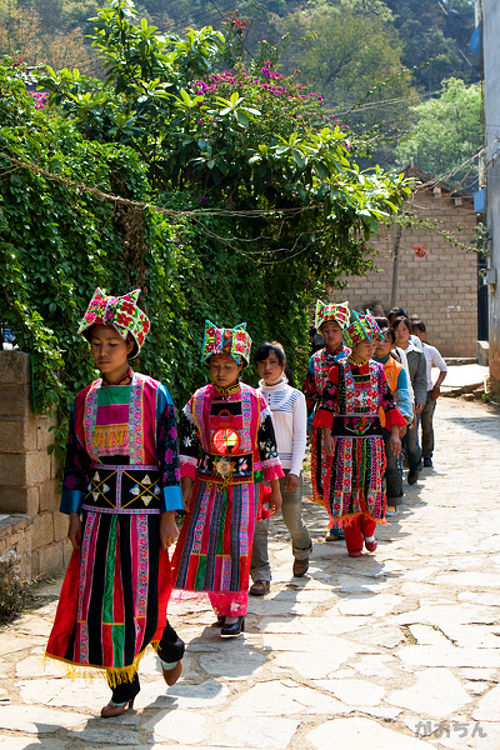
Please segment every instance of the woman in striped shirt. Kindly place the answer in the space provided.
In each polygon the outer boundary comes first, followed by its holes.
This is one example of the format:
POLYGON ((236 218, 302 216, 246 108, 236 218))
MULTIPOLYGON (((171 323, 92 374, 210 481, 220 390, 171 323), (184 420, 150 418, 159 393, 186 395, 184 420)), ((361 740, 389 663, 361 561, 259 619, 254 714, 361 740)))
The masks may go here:
MULTIPOLYGON (((285 372, 286 365, 285 352, 280 344, 273 342, 262 345, 253 358, 260 376, 259 390, 264 396, 271 411, 280 459, 285 475, 280 481, 283 501, 282 508, 283 518, 292 538, 292 549, 294 558, 293 573, 295 577, 303 577, 308 569, 312 545, 310 534, 301 516, 302 496, 302 464, 305 452, 307 419, 305 398, 303 393, 289 385, 285 372)), ((254 582, 250 589, 250 595, 261 596, 269 592, 271 573, 268 555, 268 535, 269 519, 262 519, 257 522, 253 545, 251 575, 254 582)))

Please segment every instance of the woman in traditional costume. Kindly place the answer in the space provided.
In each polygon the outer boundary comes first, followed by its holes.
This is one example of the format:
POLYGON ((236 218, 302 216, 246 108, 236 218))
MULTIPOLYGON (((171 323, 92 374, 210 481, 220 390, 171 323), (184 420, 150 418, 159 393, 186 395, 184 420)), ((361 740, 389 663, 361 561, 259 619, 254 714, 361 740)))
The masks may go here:
POLYGON ((207 592, 218 619, 222 637, 235 637, 243 631, 248 604, 248 586, 254 532, 263 480, 270 485, 269 503, 272 513, 281 507, 279 479, 284 476, 279 459, 270 411, 263 395, 239 380, 241 370, 249 363, 251 341, 244 322, 232 329, 220 328, 206 320, 202 361, 207 361, 212 382, 196 391, 183 410, 184 418, 180 446, 181 479, 184 502, 187 514, 173 557, 175 587, 182 590, 207 592))
MULTIPOLYGON (((348 302, 327 304, 317 299, 315 317, 315 328, 320 331, 324 339, 325 346, 313 354, 310 359, 307 373, 303 386, 306 401, 308 421, 312 423, 315 411, 320 403, 330 369, 337 360, 347 357, 349 352, 345 347, 342 340, 342 332, 348 323, 350 314, 348 302)), ((313 495, 318 499, 318 488, 321 484, 321 477, 325 475, 331 463, 331 458, 325 454, 321 430, 312 428, 311 448, 313 495)), ((326 541, 333 541, 344 538, 342 528, 329 527, 326 536, 326 541)))
POLYGON ((322 431, 325 453, 332 458, 326 473, 320 477, 321 484, 316 486, 316 499, 323 503, 330 516, 332 526, 343 527, 347 551, 352 558, 362 555, 363 545, 370 552, 378 547, 374 535, 377 522, 383 522, 386 502, 383 479, 386 463, 383 434, 379 416, 379 408, 385 413, 385 427, 390 433, 390 446, 396 457, 401 451, 399 429, 407 424, 397 408, 381 364, 370 360, 380 330, 371 313, 363 315, 353 312, 353 321, 342 333, 344 342, 351 351, 348 357, 339 360, 331 367, 320 404, 314 418, 314 429, 322 431))
MULTIPOLYGON (((392 354, 395 343, 395 335, 392 328, 386 327, 381 329, 381 337, 377 340, 375 349, 374 360, 382 364, 384 368, 385 375, 399 411, 405 419, 407 424, 411 424, 413 419, 413 409, 406 371, 401 362, 396 359, 396 353, 392 354)), ((383 433, 386 459, 385 482, 387 501, 386 516, 395 515, 403 497, 403 486, 402 473, 399 465, 400 457, 393 454, 390 443, 390 432, 385 427, 385 417, 382 411, 380 416, 383 433)), ((403 438, 407 428, 400 429, 400 437, 403 438)))
POLYGON ((112 694, 111 702, 100 711, 103 718, 121 715, 133 702, 140 689, 137 667, 147 645, 152 643, 160 658, 165 680, 170 686, 179 678, 184 645, 167 620, 166 611, 171 588, 170 562, 167 548, 177 537, 175 511, 182 509, 175 409, 168 390, 155 379, 132 371, 127 360, 138 355, 150 326, 147 316, 137 305, 139 289, 116 299, 97 288, 78 331, 90 342, 92 354, 102 376, 78 393, 72 408, 60 510, 70 516, 68 535, 74 549, 64 581, 46 655, 83 669, 97 668, 105 671, 112 694))

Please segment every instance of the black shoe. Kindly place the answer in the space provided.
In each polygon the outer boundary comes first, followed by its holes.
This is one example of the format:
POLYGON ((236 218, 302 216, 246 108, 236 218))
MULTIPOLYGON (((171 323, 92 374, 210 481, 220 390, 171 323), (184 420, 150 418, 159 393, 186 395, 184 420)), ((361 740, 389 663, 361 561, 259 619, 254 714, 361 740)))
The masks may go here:
POLYGON ((429 468, 433 467, 432 459, 429 457, 425 457, 424 456, 423 463, 424 468, 429 468))
POLYGON ((225 616, 218 616, 217 619, 212 625, 214 627, 222 628, 224 626, 225 620, 225 616))
POLYGON ((235 623, 228 625, 224 625, 221 630, 221 637, 232 637, 239 636, 243 632, 245 619, 244 616, 240 616, 235 623))
POLYGON ((417 481, 419 476, 419 472, 416 470, 410 470, 408 473, 407 480, 409 485, 414 485, 417 481))

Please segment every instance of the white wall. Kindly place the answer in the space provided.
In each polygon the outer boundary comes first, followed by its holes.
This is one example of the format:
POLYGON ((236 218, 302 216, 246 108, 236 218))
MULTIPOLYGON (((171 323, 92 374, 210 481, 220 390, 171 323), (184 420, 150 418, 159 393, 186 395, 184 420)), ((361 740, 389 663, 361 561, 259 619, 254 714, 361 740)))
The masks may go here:
POLYGON ((490 371, 496 390, 500 392, 500 4, 499 0, 482 0, 483 14, 483 44, 484 66, 486 160, 487 174, 487 226, 491 236, 489 265, 496 270, 497 284, 490 286, 490 371))

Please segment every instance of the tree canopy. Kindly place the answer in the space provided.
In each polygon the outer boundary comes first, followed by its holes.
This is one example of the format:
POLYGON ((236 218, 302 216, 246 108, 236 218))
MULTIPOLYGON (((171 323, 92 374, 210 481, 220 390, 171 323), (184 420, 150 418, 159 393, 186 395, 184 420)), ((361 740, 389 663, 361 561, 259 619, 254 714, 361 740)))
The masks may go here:
POLYGON ((204 318, 225 326, 246 320, 256 344, 269 337, 281 340, 295 372, 304 364, 308 309, 315 297, 344 272, 360 272, 368 265, 367 242, 380 223, 388 222, 410 191, 401 176, 375 169, 362 171, 356 163, 357 141, 323 109, 321 97, 295 78, 280 74, 274 58, 256 58, 248 65, 234 58, 239 45, 210 27, 181 36, 164 34, 137 16, 130 0, 114 0, 98 14, 92 41, 104 73, 104 81, 85 76, 76 70, 29 69, 16 58, 0 65, 0 271, 4 283, 0 300, 0 317, 15 330, 19 344, 33 355, 37 407, 58 403, 64 411, 68 399, 93 373, 85 344, 76 333, 77 323, 96 285, 118 294, 137 286, 143 289, 142 303, 152 321, 152 331, 139 364, 167 383, 180 401, 203 379, 199 351, 204 318))
POLYGON ((460 79, 451 78, 444 81, 441 95, 421 103, 412 108, 414 123, 407 136, 397 147, 396 154, 400 166, 404 168, 412 159, 419 168, 435 177, 455 185, 462 184, 466 190, 476 190, 478 183, 478 153, 483 144, 483 138, 481 121, 482 101, 481 84, 472 84, 468 86, 460 79))
MULTIPOLYGON (((280 72, 290 76, 299 68, 315 90, 320 91, 332 113, 356 132, 365 135, 370 161, 387 167, 395 164, 395 146, 412 124, 408 109, 424 97, 431 98, 439 94, 442 80, 449 77, 460 78, 467 84, 478 80, 480 76, 478 61, 469 51, 469 40, 474 24, 474 0, 240 0, 236 7, 234 0, 137 0, 136 7, 139 15, 166 33, 184 37, 190 30, 209 26, 221 31, 248 66, 257 58, 263 62, 273 55, 265 50, 281 47, 280 72)), ((0 0, 0 54, 19 54, 29 65, 47 61, 54 69, 77 67, 82 74, 103 78, 102 61, 91 47, 93 22, 101 0, 9 0, 0 0)))

